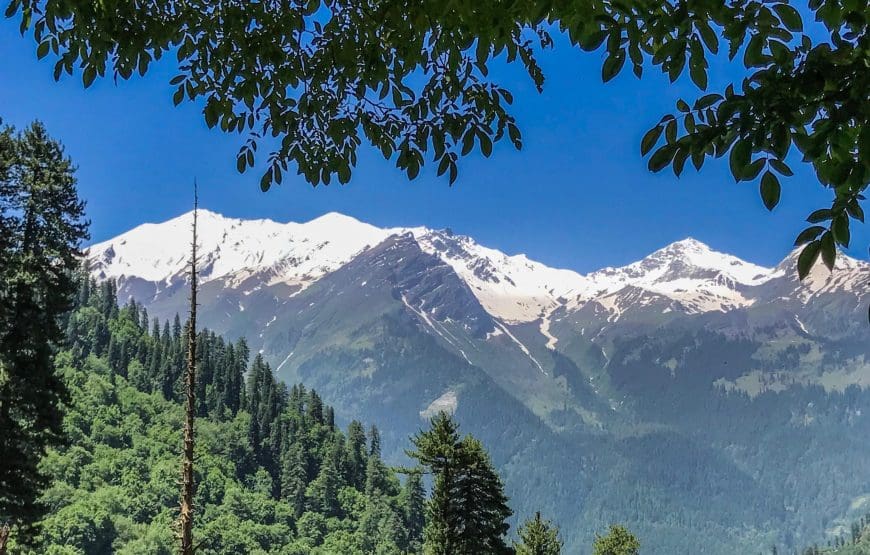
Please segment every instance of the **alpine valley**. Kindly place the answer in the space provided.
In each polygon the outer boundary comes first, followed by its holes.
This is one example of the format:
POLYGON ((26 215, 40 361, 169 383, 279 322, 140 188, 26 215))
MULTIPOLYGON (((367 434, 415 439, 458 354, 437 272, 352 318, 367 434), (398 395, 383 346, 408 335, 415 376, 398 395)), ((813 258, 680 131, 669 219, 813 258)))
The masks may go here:
MULTIPOLYGON (((200 209, 201 264, 200 323, 230 339, 245 337, 252 351, 259 350, 284 381, 316 388, 344 423, 354 418, 380 426, 386 459, 404 465, 406 441, 440 410, 454 412, 463 429, 484 441, 503 477, 518 521, 539 511, 560 525, 568 553, 577 553, 611 522, 625 522, 641 538, 644 554, 759 553, 775 543, 797 549, 841 534, 851 520, 870 511, 870 327, 867 323, 870 264, 840 255, 833 274, 819 264, 804 282, 797 280, 795 252, 773 268, 760 267, 688 239, 671 244, 628 266, 583 274, 548 267, 520 255, 510 256, 448 231, 419 228, 382 229, 333 212, 302 224, 232 219, 200 209)), ((146 224, 88 249, 90 268, 97 280, 116 279, 120 301, 132 297, 161 319, 185 313, 187 297, 185 268, 191 213, 160 224, 146 224)))

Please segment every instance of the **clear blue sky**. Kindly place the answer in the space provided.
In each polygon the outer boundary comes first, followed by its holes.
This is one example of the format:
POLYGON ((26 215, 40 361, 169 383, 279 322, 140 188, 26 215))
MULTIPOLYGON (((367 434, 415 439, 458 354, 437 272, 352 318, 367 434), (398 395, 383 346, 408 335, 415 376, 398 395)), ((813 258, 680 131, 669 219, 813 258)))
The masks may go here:
MULTIPOLYGON (((540 95, 519 68, 497 67, 494 75, 516 95, 514 109, 524 136, 525 149, 517 153, 506 142, 497 146, 489 160, 476 155, 462 161, 459 180, 452 188, 429 167, 413 183, 368 147, 361 150, 360 163, 350 184, 313 188, 296 177, 264 194, 258 189, 259 172, 237 173, 234 165, 240 137, 206 129, 197 105, 172 106, 170 81, 174 68, 166 57, 148 76, 117 84, 103 79, 85 91, 78 75, 53 82, 51 56, 39 63, 32 39, 19 37, 16 21, 0 20, 0 116, 18 127, 38 118, 63 142, 78 168, 80 194, 87 200, 93 241, 106 239, 145 221, 163 221, 190 208, 192 179, 198 177, 203 206, 233 217, 302 221, 336 210, 380 226, 423 225, 438 228, 447 227, 512 254, 522 252, 547 264, 584 271, 631 262, 668 243, 690 236, 756 263, 774 265, 787 253, 808 212, 829 205, 830 195, 818 185, 810 169, 802 168, 784 184, 782 204, 771 214, 761 205, 755 184, 734 184, 724 159, 708 163, 699 175, 691 167, 677 180, 672 173, 650 174, 639 154, 639 138, 681 97, 697 94, 687 80, 671 85, 653 70, 639 82, 627 70, 611 84, 600 83, 601 54, 573 51, 561 42, 540 57, 548 82, 540 95)), ((740 68, 717 60, 710 73, 713 88, 740 77, 740 68)), ((870 229, 863 225, 853 230, 852 256, 866 258, 870 229)))

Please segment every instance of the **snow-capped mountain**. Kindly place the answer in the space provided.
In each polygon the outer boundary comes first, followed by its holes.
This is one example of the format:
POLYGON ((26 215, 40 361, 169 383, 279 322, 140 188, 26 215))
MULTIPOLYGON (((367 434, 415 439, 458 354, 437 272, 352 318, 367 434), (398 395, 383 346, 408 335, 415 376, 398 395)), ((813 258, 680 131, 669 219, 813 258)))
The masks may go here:
MULTIPOLYGON (((200 278, 202 282, 231 277, 238 278, 257 273, 267 275, 269 283, 281 282, 291 285, 305 285, 346 263, 360 251, 379 243, 401 230, 381 229, 337 213, 329 213, 303 224, 293 223, 281 224, 268 219, 254 220, 231 219, 207 210, 198 210, 198 226, 200 261, 200 278)), ((143 224, 115 238, 92 246, 88 251, 92 271, 101 278, 127 279, 134 278, 166 285, 185 278, 190 251, 189 240, 192 216, 190 212, 160 224, 143 224)))
MULTIPOLYGON (((426 419, 440 409, 455 412, 464 429, 489 444, 520 514, 531 514, 542 505, 529 495, 530 484, 552 504, 547 510, 576 536, 634 516, 599 512, 615 496, 653 501, 632 506, 632 514, 655 524, 645 530, 650 554, 694 553, 711 535, 698 536, 699 525, 718 530, 727 516, 733 535, 711 554, 758 553, 758 522, 779 522, 785 506, 804 499, 813 523, 832 518, 862 488, 869 452, 865 438, 870 427, 870 332, 866 318, 870 264, 840 255, 833 275, 820 264, 803 283, 796 278, 796 250, 773 268, 761 267, 686 238, 626 266, 581 274, 480 245, 473 238, 426 228, 380 228, 334 212, 304 223, 230 219, 202 209, 199 213, 200 277, 199 324, 231 340, 245 338, 252 353, 260 353, 283 381, 315 388, 345 422, 355 419, 383 424, 385 448, 399 454, 426 419), (834 480, 818 489, 819 471, 785 472, 772 488, 770 469, 795 467, 791 454, 815 448, 806 458, 834 480), (775 447, 755 456, 766 433, 775 447), (661 514, 684 515, 662 523, 661 514), (834 508, 819 511, 819 498, 834 508)), ((187 310, 186 270, 192 214, 185 214, 162 224, 146 224, 90 248, 88 256, 94 277, 116 280, 121 304, 132 296, 150 318, 167 319, 187 310)))
MULTIPOLYGON (((670 244, 637 262, 618 268, 607 268, 584 275, 570 270, 550 268, 521 254, 512 256, 476 243, 471 237, 425 228, 380 228, 337 213, 329 213, 305 223, 231 219, 206 210, 199 210, 199 221, 201 281, 223 280, 224 287, 251 289, 281 283, 298 292, 391 236, 410 233, 424 252, 435 255, 450 266, 472 291, 486 311, 503 322, 518 323, 544 319, 556 309, 575 310, 593 302, 603 309, 608 321, 616 321, 627 311, 648 305, 662 305, 661 311, 692 314, 741 308, 772 296, 789 297, 805 303, 815 295, 846 290, 862 297, 870 270, 869 264, 840 254, 837 271, 832 275, 820 265, 802 284, 795 276, 796 252, 774 268, 765 268, 714 250, 692 238, 670 244)), ((160 224, 144 224, 115 238, 92 246, 88 252, 93 273, 101 279, 112 278, 130 286, 146 282, 154 286, 148 290, 153 296, 185 282, 191 212, 160 224)))
MULTIPOLYGON (((392 236, 411 232, 422 250, 439 257, 456 271, 490 314, 507 322, 535 321, 558 307, 577 308, 593 301, 607 308, 613 320, 639 300, 639 293, 647 292, 676 302, 671 304, 688 313, 728 310, 753 304, 758 287, 775 278, 786 278, 804 301, 814 294, 839 290, 853 290, 870 267, 865 263, 840 255, 837 272, 832 276, 821 266, 802 284, 794 278, 795 254, 790 255, 777 268, 765 268, 713 250, 692 238, 671 244, 626 267, 603 269, 584 276, 569 270, 551 268, 520 255, 509 256, 497 250, 481 246, 471 238, 425 228, 379 228, 333 212, 305 223, 231 219, 209 211, 200 209, 199 221, 201 281, 205 282, 223 278, 228 286, 236 287, 258 275, 265 284, 281 283, 302 288, 349 262, 352 258, 392 236)), ((155 293, 184 281, 189 247, 186 238, 190 232, 191 212, 160 224, 144 224, 115 238, 92 246, 88 251, 92 270, 99 278, 113 278, 122 282, 138 280, 155 283, 155 293)), ((254 280, 254 287, 264 285, 254 280)))

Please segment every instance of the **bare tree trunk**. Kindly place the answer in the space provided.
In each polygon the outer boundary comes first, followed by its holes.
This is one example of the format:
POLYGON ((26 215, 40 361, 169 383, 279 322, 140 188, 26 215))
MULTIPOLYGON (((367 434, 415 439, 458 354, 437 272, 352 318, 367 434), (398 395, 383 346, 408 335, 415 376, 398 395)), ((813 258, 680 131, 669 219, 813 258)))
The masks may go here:
POLYGON ((8 522, 4 522, 0 528, 0 555, 6 555, 7 551, 7 543, 11 532, 11 528, 8 522))
POLYGON ((180 551, 181 555, 192 555, 194 551, 192 532, 193 522, 194 475, 193 470, 194 442, 195 394, 196 370, 196 335, 197 281, 197 214, 198 202, 195 183, 195 201, 193 217, 190 269, 190 296, 189 319, 187 333, 188 345, 185 378, 185 417, 183 435, 183 452, 181 490, 180 513, 179 519, 180 551))

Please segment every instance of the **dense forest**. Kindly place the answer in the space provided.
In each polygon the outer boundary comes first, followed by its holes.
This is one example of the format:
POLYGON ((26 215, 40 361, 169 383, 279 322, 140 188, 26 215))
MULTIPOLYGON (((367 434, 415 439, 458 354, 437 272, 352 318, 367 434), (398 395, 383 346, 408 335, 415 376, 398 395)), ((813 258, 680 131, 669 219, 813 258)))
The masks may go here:
MULTIPOLYGON (((350 554, 355 553, 560 553, 561 545, 557 528, 537 514, 520 528, 518 545, 508 539, 506 518, 512 514, 500 482, 481 443, 469 435, 460 436, 455 422, 443 413, 433 419, 431 428, 408 440, 420 467, 392 469, 381 460, 379 430, 352 420, 343 432, 335 422, 334 411, 311 389, 280 384, 258 354, 252 356, 244 340, 229 342, 209 331, 197 333, 199 361, 196 463, 196 535, 200 553, 350 554), (427 496, 425 475, 432 475, 432 496, 427 496)), ((58 374, 70 393, 63 422, 64 446, 50 450, 39 467, 51 480, 41 499, 48 514, 37 526, 36 552, 52 554, 173 553, 178 548, 173 523, 177 513, 179 454, 182 427, 181 370, 186 349, 184 326, 179 319, 161 324, 133 300, 119 307, 113 281, 98 284, 81 271, 75 309, 64 320, 66 346, 55 357, 58 374)))

